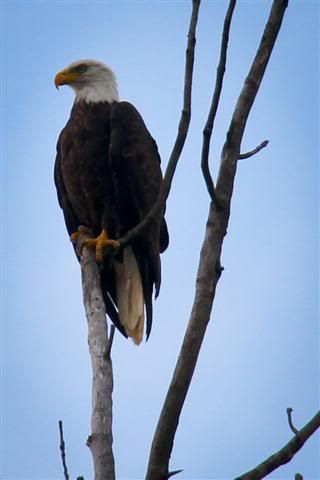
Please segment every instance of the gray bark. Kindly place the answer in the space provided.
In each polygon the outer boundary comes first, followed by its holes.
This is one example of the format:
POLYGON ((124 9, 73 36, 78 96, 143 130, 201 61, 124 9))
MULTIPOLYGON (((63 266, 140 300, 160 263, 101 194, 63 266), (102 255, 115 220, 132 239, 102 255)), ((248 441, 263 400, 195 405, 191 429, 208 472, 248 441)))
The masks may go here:
POLYGON ((115 468, 112 447, 113 438, 112 435, 112 404, 113 376, 112 363, 109 351, 108 327, 107 327, 105 307, 100 286, 100 277, 97 263, 96 263, 94 251, 83 248, 81 256, 81 270, 82 278, 83 298, 88 325, 88 341, 91 360, 93 377, 92 384, 92 404, 91 433, 87 440, 87 444, 91 451, 93 457, 94 469, 94 480, 115 480, 115 468))

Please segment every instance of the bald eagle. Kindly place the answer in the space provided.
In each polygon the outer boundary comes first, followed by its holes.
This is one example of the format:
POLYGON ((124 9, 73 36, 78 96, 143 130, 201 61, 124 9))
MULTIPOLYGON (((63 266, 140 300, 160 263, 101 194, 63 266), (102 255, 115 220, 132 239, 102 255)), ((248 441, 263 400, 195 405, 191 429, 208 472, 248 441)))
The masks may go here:
POLYGON ((59 204, 63 211, 66 226, 71 239, 75 242, 79 234, 79 227, 86 227, 93 236, 84 245, 95 249, 96 259, 100 266, 100 279, 107 315, 124 336, 131 337, 136 345, 142 341, 144 329, 144 317, 146 316, 146 338, 150 334, 152 323, 152 302, 153 290, 156 298, 160 290, 161 274, 160 254, 168 247, 169 237, 162 209, 147 229, 129 246, 117 253, 118 239, 142 220, 157 200, 163 182, 157 145, 147 129, 141 116, 132 104, 119 100, 116 78, 111 69, 103 63, 92 60, 81 60, 71 64, 55 76, 56 88, 67 84, 75 91, 75 98, 70 117, 58 138, 54 175, 59 204), (115 255, 104 255, 105 248, 115 248, 115 255))

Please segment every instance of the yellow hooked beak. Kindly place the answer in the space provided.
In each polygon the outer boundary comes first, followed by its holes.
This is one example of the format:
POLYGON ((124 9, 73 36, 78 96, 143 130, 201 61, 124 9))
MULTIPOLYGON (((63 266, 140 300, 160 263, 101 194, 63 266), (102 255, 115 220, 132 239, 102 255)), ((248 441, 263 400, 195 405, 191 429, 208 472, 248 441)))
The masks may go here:
POLYGON ((54 82, 56 88, 59 89, 60 86, 65 85, 69 85, 76 81, 80 75, 76 73, 76 72, 66 69, 57 73, 55 77, 54 82))

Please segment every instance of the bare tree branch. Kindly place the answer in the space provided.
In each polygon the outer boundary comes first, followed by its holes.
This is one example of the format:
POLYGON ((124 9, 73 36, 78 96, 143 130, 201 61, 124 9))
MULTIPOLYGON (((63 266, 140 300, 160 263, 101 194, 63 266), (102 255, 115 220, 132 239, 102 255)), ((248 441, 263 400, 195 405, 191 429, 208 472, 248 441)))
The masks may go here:
POLYGON ((61 420, 59 420, 58 425, 59 425, 60 443, 60 447, 62 463, 63 467, 64 475, 65 480, 69 480, 69 476, 66 462, 65 445, 63 433, 63 424, 61 420))
POLYGON ((195 35, 199 8, 201 0, 192 0, 193 5, 188 34, 188 39, 186 53, 185 74, 184 85, 183 108, 178 128, 178 132, 172 152, 170 156, 164 177, 162 189, 155 204, 142 221, 118 240, 122 248, 128 245, 145 230, 155 217, 159 211, 163 208, 170 192, 172 182, 176 167, 182 151, 187 135, 189 127, 191 115, 191 103, 192 83, 194 60, 194 55, 196 40, 195 35))
POLYGON ((294 434, 297 434, 298 432, 298 428, 297 430, 293 424, 292 419, 292 413, 293 409, 289 407, 286 411, 287 412, 288 420, 288 421, 290 428, 294 434))
POLYGON ((239 157, 242 138, 248 117, 260 85, 282 22, 283 16, 288 3, 288 0, 274 0, 272 6, 270 15, 266 26, 257 52, 255 58, 245 82, 237 103, 231 122, 224 147, 222 153, 222 158, 221 165, 218 177, 216 192, 220 201, 229 209, 237 163, 239 157))
POLYGON ((295 454, 301 449, 304 444, 310 437, 320 426, 320 411, 286 444, 286 445, 252 470, 236 478, 236 480, 259 480, 265 477, 279 467, 291 461, 295 454))
POLYGON ((105 307, 101 290, 99 270, 95 257, 95 252, 87 248, 82 248, 83 242, 88 235, 82 234, 77 243, 77 250, 81 257, 81 266, 83 298, 88 325, 88 341, 91 360, 93 377, 92 386, 92 404, 91 433, 86 442, 91 451, 94 465, 94 480, 115 480, 115 470, 112 446, 113 439, 112 432, 112 406, 113 374, 111 358, 108 352, 110 346, 105 307))
POLYGON ((217 202, 214 185, 209 167, 209 156, 210 142, 215 119, 223 85, 223 79, 226 68, 227 51, 229 38, 229 34, 232 17, 236 2, 236 0, 230 0, 226 15, 224 22, 221 44, 219 63, 217 69, 217 73, 215 86, 211 104, 206 124, 203 133, 203 139, 201 161, 202 172, 206 183, 207 189, 212 201, 217 202))
POLYGON ((239 155, 238 159, 240 160, 242 159, 246 159, 251 157, 260 151, 267 146, 269 142, 268 140, 264 140, 263 142, 254 149, 250 151, 239 155))
POLYGON ((217 283, 221 273, 216 267, 220 265, 220 256, 224 237, 226 233, 229 219, 232 194, 237 162, 240 152, 241 143, 247 119, 260 85, 281 25, 287 4, 287 0, 274 0, 269 17, 256 55, 238 100, 223 149, 216 190, 220 208, 218 210, 212 201, 210 205, 204 240, 201 251, 196 283, 195 297, 187 329, 172 380, 167 393, 154 436, 150 454, 146 480, 161 480, 169 471, 169 461, 173 446, 175 434, 184 402, 192 377, 210 316, 217 283))

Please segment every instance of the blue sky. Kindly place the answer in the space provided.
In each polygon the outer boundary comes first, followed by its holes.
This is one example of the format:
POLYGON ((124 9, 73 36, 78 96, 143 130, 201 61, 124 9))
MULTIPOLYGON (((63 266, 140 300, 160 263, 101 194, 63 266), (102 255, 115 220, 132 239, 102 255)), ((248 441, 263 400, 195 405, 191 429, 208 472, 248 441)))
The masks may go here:
MULTIPOLYGON (((79 474, 92 479, 91 455, 84 443, 90 431, 91 374, 87 343, 87 330, 81 296, 80 270, 68 240, 52 179, 56 140, 67 119, 73 100, 73 92, 66 88, 56 91, 53 84, 54 73, 79 58, 97 58, 111 65, 118 78, 121 98, 130 101, 139 109, 158 144, 164 167, 172 148, 181 109, 185 45, 191 2, 3 1, 2 6, 2 240, 2 460, 3 480, 45 480, 63 478, 58 446, 58 419, 64 420, 68 466, 73 479, 79 474)), ((253 467, 288 441, 291 436, 286 417, 286 407, 294 408, 294 423, 300 428, 319 409, 319 142, 319 5, 317 1, 291 1, 274 51, 245 132, 242 151, 250 150, 267 137, 271 144, 258 155, 239 164, 228 231, 221 257, 225 270, 219 283, 212 316, 176 437, 171 463, 172 469, 184 468, 181 479, 231 479, 253 467)), ((163 258, 163 285, 155 307, 155 319, 150 341, 138 348, 116 335, 113 351, 114 375, 114 448, 118 479, 136 479, 144 476, 152 436, 183 337, 193 299, 195 276, 208 208, 208 198, 200 170, 202 131, 208 110, 218 58, 221 28, 227 4, 223 1, 204 1, 199 14, 191 127, 166 207, 171 243, 163 258)), ((270 7, 270 1, 239 1, 235 12, 230 41, 225 86, 212 141, 211 164, 216 174, 228 124, 245 76, 257 47, 270 7)), ((289 465, 278 470, 269 478, 292 479, 297 471, 307 480, 320 479, 319 440, 315 435, 289 465)))

